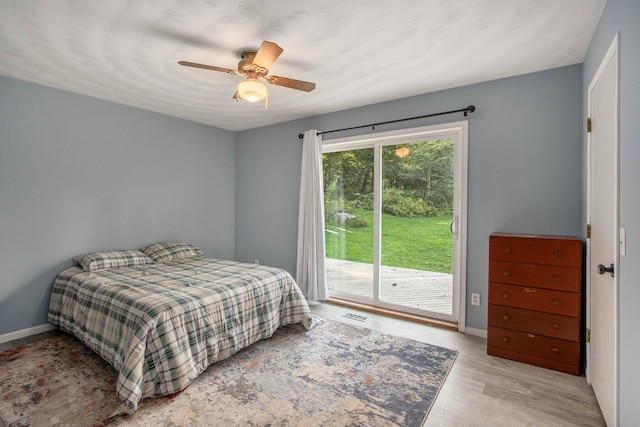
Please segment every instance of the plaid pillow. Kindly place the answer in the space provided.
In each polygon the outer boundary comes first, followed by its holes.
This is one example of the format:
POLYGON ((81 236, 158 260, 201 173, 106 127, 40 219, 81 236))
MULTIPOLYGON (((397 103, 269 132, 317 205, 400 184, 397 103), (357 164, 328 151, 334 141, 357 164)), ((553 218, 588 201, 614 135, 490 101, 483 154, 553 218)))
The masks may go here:
POLYGON ((78 255, 72 258, 74 262, 78 263, 84 271, 94 271, 103 269, 125 267, 131 267, 144 265, 153 263, 153 260, 140 250, 117 250, 119 251, 99 252, 78 255))
POLYGON ((197 256, 202 256, 203 254, 202 250, 189 244, 176 242, 166 242, 160 243, 153 244, 142 249, 142 251, 156 262, 165 262, 178 259, 197 256))

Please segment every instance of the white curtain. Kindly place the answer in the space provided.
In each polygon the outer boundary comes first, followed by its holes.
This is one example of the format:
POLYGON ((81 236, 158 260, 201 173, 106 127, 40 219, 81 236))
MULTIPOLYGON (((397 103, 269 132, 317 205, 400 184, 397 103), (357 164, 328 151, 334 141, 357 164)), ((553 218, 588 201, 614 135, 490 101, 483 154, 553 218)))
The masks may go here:
POLYGON ((296 281, 307 299, 311 301, 319 301, 328 299, 329 295, 326 281, 325 260, 325 243, 323 193, 322 150, 322 138, 315 129, 304 132, 301 171, 298 225, 297 264, 296 281))

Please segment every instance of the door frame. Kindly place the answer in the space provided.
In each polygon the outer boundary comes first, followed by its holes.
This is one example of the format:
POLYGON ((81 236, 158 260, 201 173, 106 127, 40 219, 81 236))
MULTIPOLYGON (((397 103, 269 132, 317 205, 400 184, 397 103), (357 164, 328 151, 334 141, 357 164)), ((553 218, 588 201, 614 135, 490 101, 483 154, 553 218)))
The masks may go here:
MULTIPOLYGON (((331 152, 369 147, 373 144, 376 162, 380 161, 376 150, 383 145, 401 144, 407 142, 416 142, 416 138, 427 138, 436 139, 447 134, 459 134, 459 143, 454 144, 454 209, 453 216, 455 223, 454 233, 453 292, 453 316, 445 316, 435 313, 432 317, 457 322, 458 332, 465 332, 466 326, 466 277, 467 255, 467 218, 468 164, 468 120, 460 121, 391 131, 372 134, 325 140, 323 142, 323 152, 331 152)), ((374 257, 374 263, 378 262, 379 257, 374 257)), ((383 302, 378 306, 387 308, 383 302)), ((411 308, 407 308, 406 312, 412 312, 411 308)), ((378 164, 375 169, 379 171, 378 164)), ((375 197, 376 203, 379 197, 375 197)))
MULTIPOLYGON (((602 60, 588 87, 587 97, 587 117, 592 118, 592 99, 591 95, 611 60, 615 58, 616 72, 616 87, 615 91, 616 105, 616 121, 614 141, 615 161, 614 167, 615 183, 614 199, 615 203, 614 227, 615 231, 614 241, 620 242, 620 206, 619 189, 620 185, 619 172, 619 154, 620 150, 619 131, 619 124, 620 58, 619 54, 620 46, 620 37, 617 33, 602 60)), ((614 361, 616 368, 616 375, 614 379, 615 401, 615 410, 616 424, 619 413, 619 291, 619 275, 617 270, 614 279, 614 296, 616 327, 614 355, 614 361)), ((591 282, 590 273, 598 261, 591 261, 591 240, 587 237, 586 242, 585 280, 586 284, 586 306, 585 321, 587 330, 591 330, 591 282)), ((592 185, 592 134, 587 131, 587 224, 591 224, 592 214, 592 199, 591 195, 592 185)), ((591 344, 587 341, 585 359, 585 373, 588 384, 592 382, 591 366, 590 362, 591 344)), ((620 249, 618 245, 614 250, 614 267, 618 269, 620 258, 620 249)))

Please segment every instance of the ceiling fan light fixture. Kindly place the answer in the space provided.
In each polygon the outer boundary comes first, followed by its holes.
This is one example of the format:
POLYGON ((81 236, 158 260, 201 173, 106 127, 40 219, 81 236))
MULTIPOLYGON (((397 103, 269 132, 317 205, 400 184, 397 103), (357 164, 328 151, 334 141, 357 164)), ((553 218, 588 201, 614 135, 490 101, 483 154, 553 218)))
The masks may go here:
POLYGON ((261 101, 267 97, 267 87, 261 82, 256 78, 248 77, 247 79, 240 82, 237 88, 239 97, 253 103, 254 102, 261 101))
POLYGON ((258 50, 249 50, 243 51, 241 55, 242 59, 239 63, 237 70, 209 65, 196 63, 188 61, 178 61, 179 65, 221 72, 229 74, 247 76, 246 80, 240 82, 237 86, 237 90, 231 98, 237 101, 244 99, 250 102, 254 103, 258 101, 265 100, 265 109, 268 109, 268 93, 266 85, 262 83, 259 79, 263 79, 274 85, 307 92, 314 90, 316 86, 315 83, 309 82, 278 76, 267 76, 269 67, 280 55, 284 50, 275 43, 264 40, 258 50))

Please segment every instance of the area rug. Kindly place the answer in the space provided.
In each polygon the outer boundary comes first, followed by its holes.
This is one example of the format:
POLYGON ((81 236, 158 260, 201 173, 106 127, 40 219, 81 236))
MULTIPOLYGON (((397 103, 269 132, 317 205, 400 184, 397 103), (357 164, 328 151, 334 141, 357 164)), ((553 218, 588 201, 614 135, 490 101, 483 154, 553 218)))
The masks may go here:
POLYGON ((66 333, 38 342, 0 353, 0 416, 8 426, 253 426, 418 426, 422 425, 457 355, 455 351, 334 321, 326 321, 309 332, 298 325, 282 327, 269 339, 261 341, 225 360, 211 366, 178 396, 143 400, 136 414, 107 418, 119 405, 115 392, 116 372, 89 349, 66 333))

